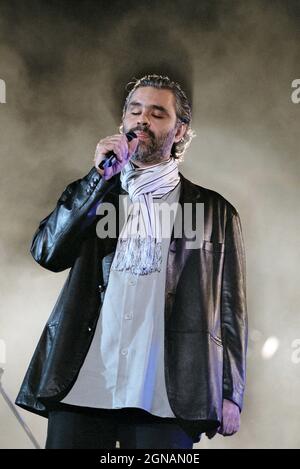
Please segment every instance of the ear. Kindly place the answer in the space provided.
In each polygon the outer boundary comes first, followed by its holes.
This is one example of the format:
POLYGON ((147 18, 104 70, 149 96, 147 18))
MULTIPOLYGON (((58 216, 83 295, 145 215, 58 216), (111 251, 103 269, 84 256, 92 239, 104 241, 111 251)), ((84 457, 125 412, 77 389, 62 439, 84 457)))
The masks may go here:
POLYGON ((174 138, 174 142, 176 143, 180 141, 184 135, 187 129, 188 125, 186 123, 180 122, 177 125, 177 130, 174 138))

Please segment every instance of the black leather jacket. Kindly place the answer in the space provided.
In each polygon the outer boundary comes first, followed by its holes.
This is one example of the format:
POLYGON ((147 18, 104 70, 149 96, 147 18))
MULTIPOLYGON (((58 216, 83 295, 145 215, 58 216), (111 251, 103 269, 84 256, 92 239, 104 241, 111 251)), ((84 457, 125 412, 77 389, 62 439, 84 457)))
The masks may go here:
MULTIPOLYGON (((180 424, 192 437, 194 442, 199 441, 201 432, 219 427, 222 416, 222 401, 225 397, 235 402, 242 411, 245 382, 245 370, 247 339, 246 287, 245 282, 245 257, 240 220, 237 210, 218 193, 192 183, 179 173, 181 180, 180 204, 191 203, 204 202, 204 240, 199 249, 185 249, 186 237, 176 238, 173 231, 168 254, 165 299, 165 376, 167 393, 170 405, 180 424)), ((96 235, 96 224, 100 217, 94 213, 98 202, 109 201, 117 205, 121 189, 119 173, 106 182, 93 167, 86 176, 68 185, 60 197, 54 210, 41 221, 32 241, 31 252, 35 260, 42 266, 54 272, 71 269, 38 344, 16 400, 16 404, 30 411, 47 417, 49 405, 64 398, 73 385, 90 346, 103 300, 118 237, 101 239, 96 235)))

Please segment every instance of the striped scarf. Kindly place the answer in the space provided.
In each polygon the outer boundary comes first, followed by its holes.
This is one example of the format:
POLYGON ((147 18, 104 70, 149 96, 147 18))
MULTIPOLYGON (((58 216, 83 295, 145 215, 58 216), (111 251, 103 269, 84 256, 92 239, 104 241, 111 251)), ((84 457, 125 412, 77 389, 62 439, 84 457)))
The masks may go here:
POLYGON ((161 225, 157 208, 157 204, 153 202, 153 198, 160 199, 167 193, 176 187, 180 180, 178 172, 178 166, 176 160, 171 158, 167 161, 143 168, 136 168, 130 160, 122 169, 120 177, 122 188, 127 191, 132 204, 129 209, 127 218, 120 234, 117 245, 116 252, 111 268, 118 271, 126 271, 136 275, 146 275, 156 271, 160 271, 162 259, 162 242, 161 225))

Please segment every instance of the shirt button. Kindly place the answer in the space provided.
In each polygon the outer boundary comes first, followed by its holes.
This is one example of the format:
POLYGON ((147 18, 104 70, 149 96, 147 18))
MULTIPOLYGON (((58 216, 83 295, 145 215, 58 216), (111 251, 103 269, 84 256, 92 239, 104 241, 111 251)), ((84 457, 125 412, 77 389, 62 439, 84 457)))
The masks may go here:
POLYGON ((125 314, 125 319, 128 320, 132 319, 132 313, 129 313, 125 314))
POLYGON ((137 282, 136 279, 133 278, 129 280, 129 284, 133 286, 134 284, 135 286, 137 282))
POLYGON ((128 350, 127 349, 123 349, 121 352, 121 354, 125 356, 126 354, 127 356, 128 350))
POLYGON ((91 332, 93 330, 91 329, 93 328, 89 327, 87 328, 88 332, 91 332))

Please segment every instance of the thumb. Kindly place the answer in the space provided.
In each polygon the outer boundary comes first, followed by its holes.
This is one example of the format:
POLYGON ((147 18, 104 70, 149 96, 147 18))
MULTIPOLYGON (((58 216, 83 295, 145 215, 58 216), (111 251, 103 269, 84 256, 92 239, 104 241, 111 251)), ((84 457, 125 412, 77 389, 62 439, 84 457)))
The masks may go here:
POLYGON ((113 169, 111 166, 110 167, 106 167, 104 168, 104 172, 103 176, 105 180, 106 178, 106 180, 111 178, 112 177, 113 169))
POLYGON ((132 155, 135 151, 138 145, 139 141, 138 137, 133 139, 128 143, 128 158, 132 156, 132 155))

